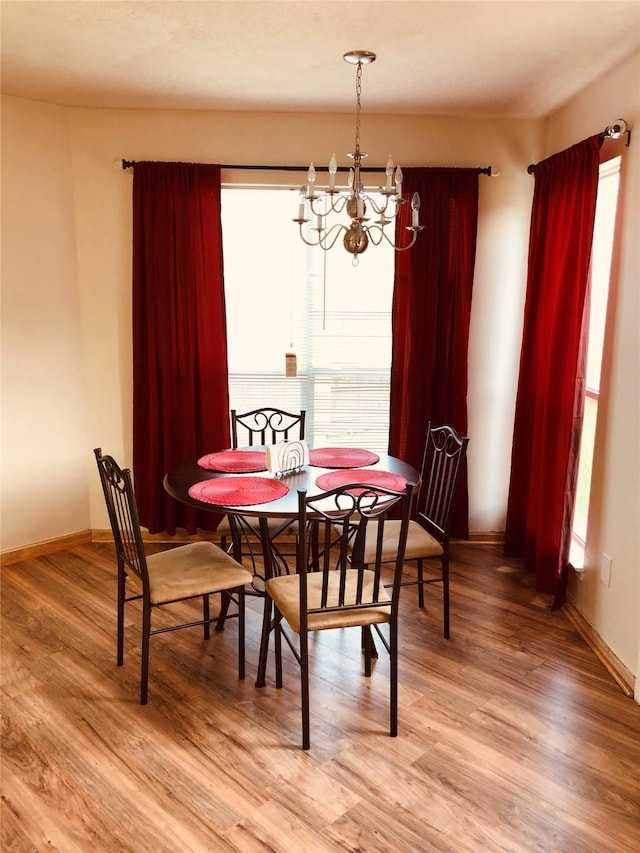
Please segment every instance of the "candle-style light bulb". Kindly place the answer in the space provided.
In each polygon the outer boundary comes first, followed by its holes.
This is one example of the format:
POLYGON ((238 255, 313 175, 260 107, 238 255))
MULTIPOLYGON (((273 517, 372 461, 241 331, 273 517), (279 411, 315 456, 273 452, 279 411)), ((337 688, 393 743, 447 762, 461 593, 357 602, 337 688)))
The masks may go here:
POLYGON ((398 165, 395 171, 395 183, 396 195, 399 200, 402 195, 402 187, 403 175, 401 167, 398 165))
POLYGON ((308 180, 307 191, 307 197, 309 198, 313 197, 314 193, 314 186, 316 178, 316 174, 315 167, 312 161, 309 167, 307 176, 308 180))
POLYGON ((354 177, 354 172, 353 168, 350 168, 349 171, 348 175, 347 186, 349 189, 353 189, 354 177))
POLYGON ((420 198, 418 193, 414 192, 411 202, 412 214, 412 227, 417 228, 419 225, 419 220, 420 198))
POLYGON ((394 163, 390 154, 385 168, 386 178, 386 186, 385 188, 387 192, 390 192, 392 188, 392 181, 394 170, 394 163))
POLYGON ((365 213, 364 190, 363 183, 359 181, 358 185, 357 200, 357 218, 363 218, 365 213))
POLYGON ((298 218, 299 219, 304 219, 305 203, 305 187, 301 185, 299 192, 298 218))
POLYGON ((336 157, 334 152, 330 159, 328 168, 329 174, 329 188, 331 191, 335 189, 335 178, 337 171, 337 162, 336 157))

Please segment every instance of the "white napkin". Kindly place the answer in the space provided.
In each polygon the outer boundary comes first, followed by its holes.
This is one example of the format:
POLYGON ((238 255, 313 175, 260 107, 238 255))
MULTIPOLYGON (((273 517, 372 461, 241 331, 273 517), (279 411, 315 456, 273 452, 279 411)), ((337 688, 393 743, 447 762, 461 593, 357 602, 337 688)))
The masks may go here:
POLYGON ((283 441, 266 447, 266 456, 267 468, 270 473, 277 475, 297 470, 309 464, 309 450, 306 440, 294 440, 292 441, 283 441))

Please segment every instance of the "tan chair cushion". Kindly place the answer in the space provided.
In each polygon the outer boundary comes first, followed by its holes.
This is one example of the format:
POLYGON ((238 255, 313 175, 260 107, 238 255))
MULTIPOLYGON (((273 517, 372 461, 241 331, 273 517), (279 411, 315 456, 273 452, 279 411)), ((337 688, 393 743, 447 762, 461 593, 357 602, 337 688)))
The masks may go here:
MULTIPOLYGON (((409 524, 405 555, 405 560, 418 559, 439 556, 443 554, 443 546, 417 522, 412 520, 409 524)), ((390 520, 385 523, 383 541, 383 562, 392 562, 396 559, 401 522, 400 520, 390 520)), ((377 522, 373 521, 368 524, 365 546, 365 564, 371 563, 375 561, 377 541, 377 522)))
POLYGON ((251 582, 252 573, 237 562, 212 542, 196 542, 146 557, 149 573, 151 602, 155 604, 212 593, 245 585, 251 582))
MULTIPOLYGON (((391 606, 338 611, 308 615, 308 629, 314 631, 390 622, 391 606)), ((300 576, 296 575, 286 575, 268 580, 265 585, 266 589, 295 633, 300 633, 299 592, 300 576)), ((321 597, 322 573, 314 572, 307 574, 307 599, 309 609, 320 606, 321 597)), ((337 571, 329 576, 329 604, 338 604, 339 574, 337 571)), ((358 572, 353 570, 347 574, 346 600, 354 602, 358 572)), ((364 574, 363 597, 365 601, 372 596, 374 573, 367 570, 364 574)), ((386 591, 381 587, 379 595, 380 600, 390 600, 386 591)))

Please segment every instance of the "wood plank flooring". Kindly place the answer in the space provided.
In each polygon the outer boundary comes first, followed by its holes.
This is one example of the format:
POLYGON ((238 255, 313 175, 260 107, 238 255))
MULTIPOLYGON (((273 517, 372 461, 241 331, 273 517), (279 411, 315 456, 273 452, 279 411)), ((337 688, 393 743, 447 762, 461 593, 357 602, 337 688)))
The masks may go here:
POLYGON ((435 587, 427 588, 427 611, 418 610, 414 588, 402 591, 399 737, 388 737, 388 660, 381 654, 370 680, 363 677, 359 633, 353 629, 314 637, 310 753, 301 751, 298 665, 285 653, 284 688, 274 688, 272 659, 265 689, 254 688, 259 641, 261 601, 248 598, 246 681, 237 681, 235 619, 206 643, 197 628, 151 638, 149 705, 139 706, 139 611, 129 605, 124 667, 115 666, 115 570, 111 545, 93 544, 7 566, 2 573, 2 851, 157 851, 250 851, 309 853, 333 851, 497 851, 563 853, 618 853, 640 849, 640 706, 623 694, 561 613, 549 613, 547 598, 536 593, 517 561, 504 559, 498 546, 454 545, 452 573, 452 637, 442 639, 441 592, 435 587))

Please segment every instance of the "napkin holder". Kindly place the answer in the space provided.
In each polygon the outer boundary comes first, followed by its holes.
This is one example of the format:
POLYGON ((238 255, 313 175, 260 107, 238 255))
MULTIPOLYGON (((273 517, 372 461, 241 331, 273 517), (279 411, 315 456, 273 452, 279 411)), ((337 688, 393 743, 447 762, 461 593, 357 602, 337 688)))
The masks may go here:
POLYGON ((276 477, 280 477, 301 470, 304 466, 309 464, 309 450, 306 440, 292 440, 290 441, 283 441, 266 447, 266 461, 268 471, 276 477))

